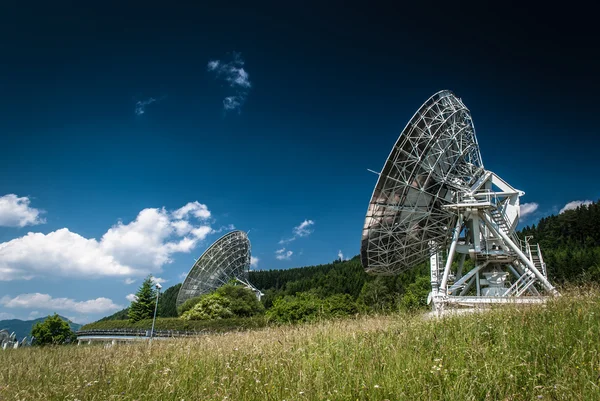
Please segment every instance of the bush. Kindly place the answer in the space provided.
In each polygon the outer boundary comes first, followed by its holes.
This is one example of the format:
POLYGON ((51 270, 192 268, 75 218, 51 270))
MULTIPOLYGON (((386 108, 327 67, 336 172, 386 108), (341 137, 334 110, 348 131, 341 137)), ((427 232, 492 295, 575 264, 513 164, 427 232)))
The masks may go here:
POLYGON ((190 320, 224 319, 234 317, 249 317, 264 313, 264 307, 251 289, 232 283, 220 287, 212 293, 188 300, 180 307, 182 319, 190 320))
POLYGON ((327 318, 348 316, 357 312, 357 306, 348 294, 336 294, 323 299, 310 292, 306 292, 291 296, 286 296, 275 300, 272 307, 267 312, 267 316, 270 321, 282 323, 310 322, 322 318, 327 318))
POLYGON ((230 301, 229 308, 236 317, 248 317, 264 313, 265 309, 261 302, 257 298, 254 291, 242 286, 233 284, 227 284, 217 289, 215 292, 230 301))
POLYGON ((427 305, 427 300, 428 296, 431 291, 431 281, 429 277, 423 276, 419 276, 415 282, 409 285, 400 300, 400 308, 404 310, 414 310, 426 307, 427 305))
POLYGON ((201 297, 200 301, 191 309, 185 312, 181 315, 181 319, 188 320, 200 320, 223 319, 231 318, 236 315, 230 309, 231 302, 230 299, 217 293, 213 293, 201 297))
MULTIPOLYGON (((261 328, 266 326, 267 322, 264 317, 259 316, 250 318, 240 318, 209 320, 184 320, 180 318, 156 318, 155 330, 168 330, 200 332, 222 332, 261 328)), ((152 326, 152 319, 148 319, 135 322, 131 322, 128 320, 110 320, 91 323, 84 326, 79 330, 103 330, 126 329, 131 329, 150 330, 152 326)))
POLYGON ((187 300, 181 305, 177 308, 178 315, 180 316, 184 314, 186 312, 194 307, 201 300, 203 296, 197 296, 199 297, 192 298, 187 300))

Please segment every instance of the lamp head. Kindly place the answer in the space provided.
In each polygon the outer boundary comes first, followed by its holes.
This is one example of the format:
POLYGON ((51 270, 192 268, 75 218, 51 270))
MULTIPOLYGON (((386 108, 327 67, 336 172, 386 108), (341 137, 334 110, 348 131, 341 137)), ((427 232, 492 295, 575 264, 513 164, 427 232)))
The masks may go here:
POLYGON ((162 287, 160 283, 155 283, 156 288, 157 288, 159 291, 162 287))

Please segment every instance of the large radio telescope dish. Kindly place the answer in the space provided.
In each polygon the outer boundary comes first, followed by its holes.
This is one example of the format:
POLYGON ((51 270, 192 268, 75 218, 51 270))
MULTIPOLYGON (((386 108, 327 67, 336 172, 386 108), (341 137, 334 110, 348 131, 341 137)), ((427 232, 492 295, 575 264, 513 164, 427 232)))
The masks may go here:
POLYGON ((234 279, 257 291, 248 281, 248 272, 251 261, 251 248, 247 233, 237 230, 226 234, 213 243, 194 264, 183 283, 178 295, 175 305, 179 306, 187 300, 210 292, 234 279))
POLYGON ((546 268, 539 245, 531 242, 531 236, 521 240, 515 233, 520 214, 520 196, 525 194, 511 186, 494 173, 484 169, 469 109, 452 92, 445 90, 435 94, 422 105, 406 126, 393 148, 380 174, 368 207, 361 241, 361 260, 366 272, 384 275, 398 274, 429 259, 430 263, 432 290, 430 297, 436 310, 441 310, 445 304, 469 305, 505 302, 544 302, 540 290, 552 295, 558 294, 547 278, 546 268), (467 272, 463 271, 467 255, 475 265, 467 272), (455 268, 453 264, 455 253, 461 255, 455 268))
POLYGON ((452 211, 443 209, 442 205, 455 202, 457 192, 467 189, 483 172, 483 166, 470 113, 463 103, 449 91, 440 91, 427 100, 415 114, 400 135, 385 164, 375 188, 368 208, 362 236, 361 253, 362 264, 368 272, 385 275, 397 274, 428 259, 432 251, 432 240, 438 248, 446 244, 457 216, 452 211))

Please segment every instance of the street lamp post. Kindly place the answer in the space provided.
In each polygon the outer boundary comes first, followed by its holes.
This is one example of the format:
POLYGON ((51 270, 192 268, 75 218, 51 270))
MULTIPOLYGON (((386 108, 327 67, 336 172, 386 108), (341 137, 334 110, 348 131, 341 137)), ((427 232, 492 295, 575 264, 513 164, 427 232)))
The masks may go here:
POLYGON ((158 302, 160 291, 160 290, 162 287, 159 283, 155 283, 156 289, 157 289, 157 293, 155 307, 153 319, 152 327, 150 335, 150 341, 152 341, 152 339, 154 331, 156 316, 157 312, 158 302))

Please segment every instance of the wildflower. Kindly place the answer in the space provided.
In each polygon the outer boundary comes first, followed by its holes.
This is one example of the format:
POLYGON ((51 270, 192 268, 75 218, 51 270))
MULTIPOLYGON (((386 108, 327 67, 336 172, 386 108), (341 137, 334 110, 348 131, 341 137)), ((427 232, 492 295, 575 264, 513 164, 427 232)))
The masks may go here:
POLYGON ((376 384, 375 386, 374 384, 374 388, 378 389, 379 387, 380 389, 380 386, 376 384))

